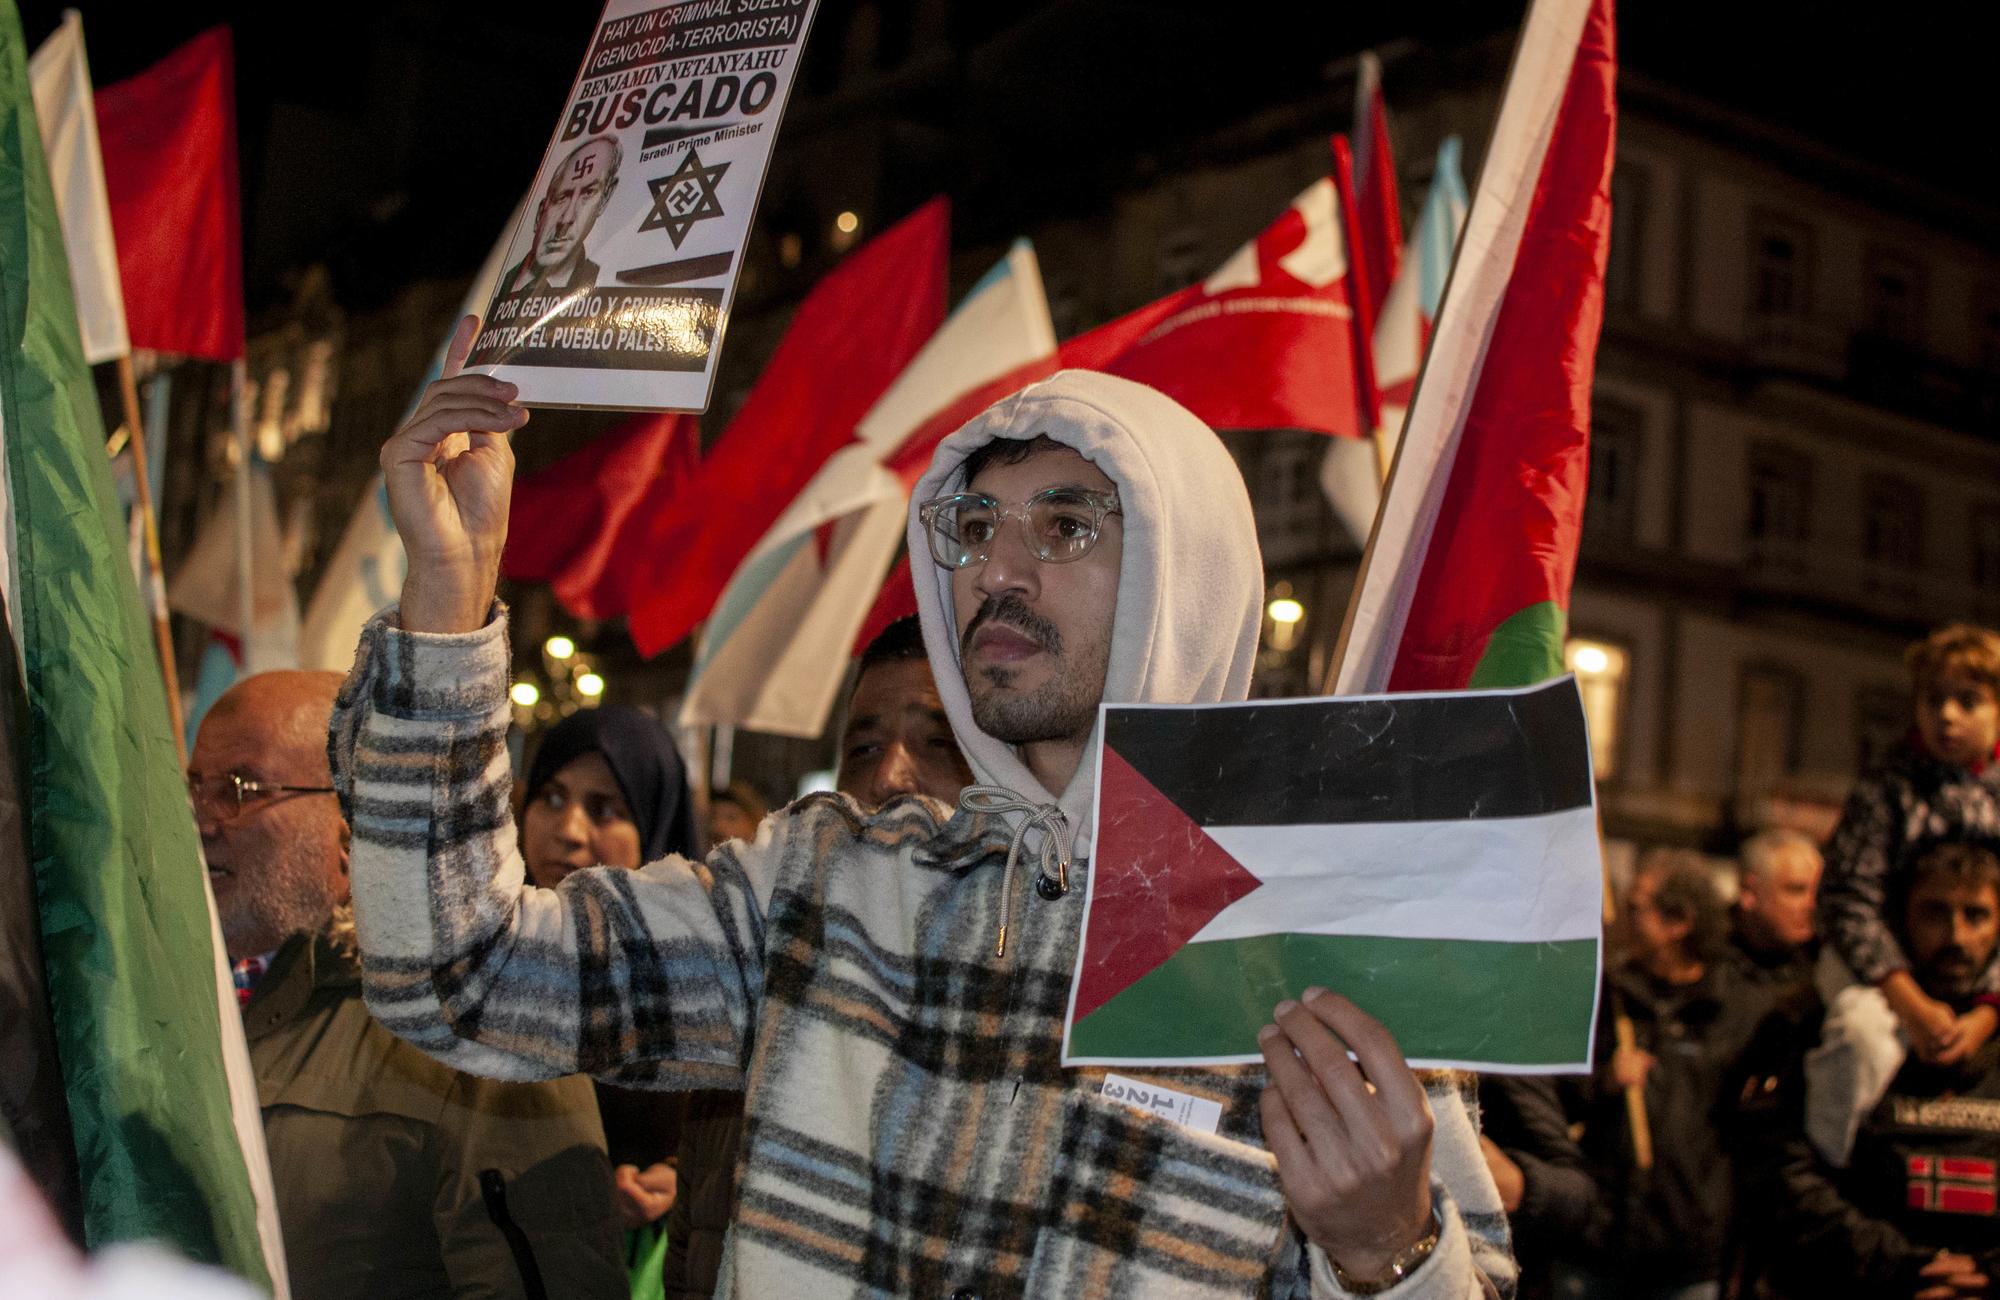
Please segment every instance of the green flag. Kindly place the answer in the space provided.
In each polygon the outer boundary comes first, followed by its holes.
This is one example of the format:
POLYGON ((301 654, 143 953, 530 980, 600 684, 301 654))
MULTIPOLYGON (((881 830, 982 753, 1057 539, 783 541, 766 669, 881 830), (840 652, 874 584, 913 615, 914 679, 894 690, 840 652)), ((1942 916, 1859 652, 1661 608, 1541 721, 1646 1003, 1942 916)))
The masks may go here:
POLYGON ((165 710, 164 694, 118 520, 95 390, 82 353, 63 241, 32 104, 22 29, 13 0, 0 0, 0 434, 6 472, 0 499, 0 580, 6 583, 27 698, 19 779, 56 1042, 79 1157, 87 1244, 153 1237, 269 1287, 248 1171, 232 1120, 208 909, 196 838, 165 710))

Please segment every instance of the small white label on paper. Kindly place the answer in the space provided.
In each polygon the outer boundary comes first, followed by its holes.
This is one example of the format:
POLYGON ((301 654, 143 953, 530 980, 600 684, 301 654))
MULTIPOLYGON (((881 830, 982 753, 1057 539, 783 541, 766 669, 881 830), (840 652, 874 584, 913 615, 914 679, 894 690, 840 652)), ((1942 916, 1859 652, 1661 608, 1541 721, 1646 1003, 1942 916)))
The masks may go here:
POLYGON ((1147 1112, 1177 1124, 1211 1134, 1218 1132, 1222 1111, 1221 1103, 1108 1072, 1103 1081, 1102 1096, 1147 1112))

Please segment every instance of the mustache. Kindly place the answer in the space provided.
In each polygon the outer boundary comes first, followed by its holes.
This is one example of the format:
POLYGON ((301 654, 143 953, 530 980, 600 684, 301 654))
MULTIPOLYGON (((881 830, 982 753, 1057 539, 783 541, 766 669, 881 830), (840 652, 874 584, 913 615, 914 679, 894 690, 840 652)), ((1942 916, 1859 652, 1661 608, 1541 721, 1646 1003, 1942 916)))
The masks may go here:
POLYGON ((968 651, 975 635, 986 623, 996 622, 1032 638, 1047 651, 1058 656, 1064 652, 1061 634, 1053 623, 1037 615, 1017 593, 1007 592, 990 597, 983 603, 962 634, 960 647, 962 656, 968 651))

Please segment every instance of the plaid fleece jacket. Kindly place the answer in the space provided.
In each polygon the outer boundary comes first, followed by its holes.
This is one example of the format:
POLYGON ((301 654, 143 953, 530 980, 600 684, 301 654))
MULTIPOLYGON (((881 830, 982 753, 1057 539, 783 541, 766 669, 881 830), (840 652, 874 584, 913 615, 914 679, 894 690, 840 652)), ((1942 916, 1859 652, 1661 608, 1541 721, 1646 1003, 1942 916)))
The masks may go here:
MULTIPOLYGON (((845 796, 813 796, 766 820, 753 844, 730 843, 699 865, 673 858, 634 872, 603 868, 574 874, 555 890, 526 889, 510 813, 504 619, 468 636, 408 635, 377 616, 336 705, 330 746, 336 781, 353 828, 353 880, 369 1007, 386 1026, 449 1065, 497 1076, 539 1079, 582 1070, 612 1082, 664 1088, 739 1087, 747 1091, 741 1191, 718 1294, 739 1297, 1287 1297, 1344 1295, 1323 1258, 1288 1224, 1272 1158, 1261 1148, 1256 1103, 1262 1073, 1248 1069, 1160 1072, 1157 1082, 1222 1104, 1219 1135, 1187 1129, 1102 1098, 1102 1073, 1059 1068, 1059 1035, 1080 931, 1081 888, 1053 902, 1016 888, 1007 957, 994 958, 1007 834, 1002 823, 911 797, 866 816, 845 796)), ((1435 1080, 1434 1194, 1444 1229, 1438 1249, 1393 1295, 1418 1300, 1511 1294, 1514 1276, 1503 1217, 1478 1149, 1469 1078, 1435 1080)))
MULTIPOLYGON (((1938 761, 1907 741, 1855 784, 1827 849, 1819 905, 1821 924, 1837 953, 1859 980, 1872 985, 1910 964, 1886 919, 1900 877, 1909 870, 1916 854, 1942 841, 1973 841, 2000 849, 2000 763, 1989 763, 1981 773, 1938 761)), ((1990 963, 1979 982, 1982 992, 2000 992, 2000 962, 1990 963)))

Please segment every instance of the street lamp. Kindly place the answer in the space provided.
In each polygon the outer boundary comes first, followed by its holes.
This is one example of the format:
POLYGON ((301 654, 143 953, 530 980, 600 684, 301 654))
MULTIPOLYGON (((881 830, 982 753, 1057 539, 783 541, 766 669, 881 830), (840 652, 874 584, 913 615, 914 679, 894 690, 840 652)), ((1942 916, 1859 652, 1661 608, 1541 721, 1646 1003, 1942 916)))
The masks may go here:
POLYGON ((558 661, 566 661, 575 655, 576 649, 574 641, 566 635, 557 634, 549 637, 544 644, 545 653, 552 659, 558 661))

